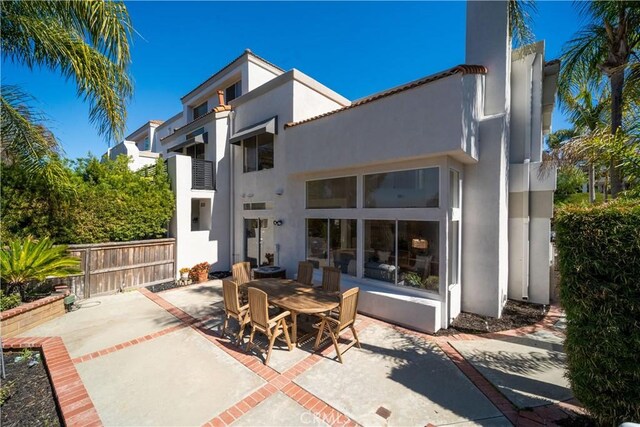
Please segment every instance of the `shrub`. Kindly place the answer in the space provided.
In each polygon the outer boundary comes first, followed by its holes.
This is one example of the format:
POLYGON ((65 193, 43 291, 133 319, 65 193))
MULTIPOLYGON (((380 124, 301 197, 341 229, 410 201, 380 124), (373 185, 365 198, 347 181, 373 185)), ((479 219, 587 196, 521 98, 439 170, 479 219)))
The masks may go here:
POLYGON ((21 299, 20 294, 16 293, 7 295, 6 296, 2 290, 0 290, 0 311, 4 311, 19 306, 21 303, 21 299))
POLYGON ((31 176, 17 165, 2 165, 2 187, 0 209, 2 219, 2 233, 4 237, 24 237, 28 235, 51 238, 58 243, 94 243, 112 241, 126 241, 165 237, 168 223, 173 215, 174 197, 170 187, 170 180, 163 161, 159 160, 156 165, 140 173, 131 171, 128 166, 129 159, 121 155, 116 161, 106 160, 102 162, 94 158, 81 159, 73 164, 63 164, 72 185, 63 194, 48 187, 46 182, 31 176))
POLYGON ((582 186, 588 182, 587 174, 578 167, 573 165, 571 165, 559 169, 557 177, 557 188, 555 193, 555 197, 558 201, 562 201, 571 195, 576 193, 581 192, 582 186))
POLYGON ((558 211, 556 225, 561 281, 560 296, 567 318, 567 335, 565 346, 568 358, 568 378, 576 398, 580 400, 600 424, 617 425, 623 421, 640 421, 640 202, 626 201, 594 206, 576 206, 563 208, 558 211))
POLYGON ((48 237, 37 241, 30 237, 23 239, 10 240, 5 248, 0 249, 0 274, 2 285, 7 287, 9 293, 17 289, 20 294, 21 300, 25 302, 26 286, 37 281, 42 281, 48 277, 60 277, 80 273, 79 266, 80 262, 78 258, 69 256, 65 245, 55 246, 48 237))

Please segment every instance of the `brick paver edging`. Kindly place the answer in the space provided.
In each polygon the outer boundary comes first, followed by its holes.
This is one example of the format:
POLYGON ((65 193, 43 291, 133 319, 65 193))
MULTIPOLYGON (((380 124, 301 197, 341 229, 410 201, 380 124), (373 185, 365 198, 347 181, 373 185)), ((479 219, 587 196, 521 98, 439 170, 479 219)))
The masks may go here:
MULTIPOLYGON (((293 382, 294 378, 304 372, 332 351, 331 343, 326 344, 320 353, 312 354, 281 374, 272 368, 265 365, 255 357, 245 352, 203 326, 203 322, 185 312, 164 299, 161 295, 153 293, 143 288, 138 291, 185 323, 250 370, 267 381, 265 385, 219 414, 203 426, 210 427, 221 427, 229 425, 263 401, 279 390, 320 419, 333 426, 359 426, 356 422, 344 414, 293 382)), ((363 321, 358 329, 363 329, 371 322, 363 321)))
POLYGON ((64 298, 67 294, 61 293, 61 294, 45 297, 32 302, 23 304, 17 307, 4 311, 0 313, 0 320, 3 321, 16 316, 23 313, 30 311, 42 306, 46 305, 64 298))
POLYGON ((25 348, 38 349, 42 352, 46 368, 48 372, 53 391, 64 423, 66 427, 79 426, 103 426, 96 410, 61 338, 57 337, 47 337, 43 338, 4 338, 2 344, 4 349, 21 349, 25 348))

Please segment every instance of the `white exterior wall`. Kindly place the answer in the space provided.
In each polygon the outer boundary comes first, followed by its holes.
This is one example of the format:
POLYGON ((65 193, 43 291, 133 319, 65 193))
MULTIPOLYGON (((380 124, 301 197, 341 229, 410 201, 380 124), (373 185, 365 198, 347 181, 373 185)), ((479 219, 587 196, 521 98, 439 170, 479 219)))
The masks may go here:
POLYGON ((130 160, 129 167, 131 170, 136 171, 144 167, 152 165, 156 162, 159 157, 158 153, 146 152, 141 152, 134 141, 124 141, 108 149, 108 156, 111 160, 115 160, 120 155, 124 155, 128 156, 130 160))
POLYGON ((246 70, 245 74, 247 77, 243 79, 242 88, 242 93, 244 94, 262 85, 280 75, 282 72, 271 67, 261 63, 261 61, 254 61, 250 56, 249 59, 246 63, 246 70))
POLYGON ((511 95, 513 109, 511 114, 509 236, 509 298, 544 304, 549 304, 550 298, 552 251, 550 241, 550 219, 553 214, 553 192, 555 188, 555 170, 540 174, 543 135, 542 110, 544 67, 544 43, 540 42, 515 51, 512 64, 511 95))
POLYGON ((394 159, 412 159, 419 157, 441 156, 447 154, 466 162, 474 162, 472 155, 474 151, 472 136, 477 132, 468 130, 478 125, 472 122, 472 108, 463 125, 463 104, 477 102, 475 86, 482 80, 474 75, 466 76, 454 75, 370 103, 285 130, 289 137, 308 147, 309 156, 297 156, 296 151, 288 150, 288 162, 292 168, 289 173, 302 173, 309 171, 328 169, 338 169, 390 161, 394 159))
POLYGON ((469 1, 467 7, 466 63, 486 66, 484 109, 479 127, 478 164, 466 166, 464 171, 462 225, 464 232, 462 242, 462 310, 495 317, 499 317, 507 297, 508 272, 508 167, 510 97, 509 99, 510 40, 508 34, 508 5, 506 1, 490 2, 469 1))

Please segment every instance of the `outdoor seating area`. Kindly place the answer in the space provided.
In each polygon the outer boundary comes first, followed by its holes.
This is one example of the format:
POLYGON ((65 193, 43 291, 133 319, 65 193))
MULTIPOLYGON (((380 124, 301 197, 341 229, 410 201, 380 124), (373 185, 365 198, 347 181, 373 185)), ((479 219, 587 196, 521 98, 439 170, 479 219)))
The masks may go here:
POLYGON ((313 265, 307 262, 300 262, 298 277, 302 281, 286 279, 266 278, 251 279, 250 265, 245 261, 233 265, 232 278, 223 280, 223 287, 225 318, 222 330, 223 337, 228 329, 229 319, 235 319, 239 325, 235 343, 241 347, 246 325, 251 325, 250 337, 246 345, 247 352, 254 347, 261 348, 253 341, 257 331, 268 338, 268 346, 264 363, 268 365, 276 339, 283 336, 288 350, 315 338, 314 349, 318 349, 324 340, 330 339, 335 348, 338 360, 342 363, 342 353, 355 344, 360 346, 354 326, 356 321, 359 288, 352 288, 340 295, 340 269, 333 267, 324 267, 321 285, 317 286, 312 283, 313 265), (355 339, 341 350, 338 345, 339 334, 346 328, 350 328, 355 339), (308 327, 300 334, 299 315, 305 316, 307 322, 302 322, 308 327), (270 311, 278 312, 271 317, 270 311), (241 301, 249 301, 241 306, 241 301))

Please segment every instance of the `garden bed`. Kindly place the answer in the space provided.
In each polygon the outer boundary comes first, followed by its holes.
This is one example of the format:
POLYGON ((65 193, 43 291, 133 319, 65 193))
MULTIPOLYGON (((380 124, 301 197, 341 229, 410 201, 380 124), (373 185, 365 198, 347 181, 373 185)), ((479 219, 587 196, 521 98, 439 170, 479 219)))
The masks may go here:
POLYGON ((7 427, 12 426, 58 426, 63 425, 56 405, 48 375, 39 351, 34 350, 32 359, 37 360, 36 364, 30 366, 25 358, 16 362, 16 357, 27 353, 12 351, 4 351, 4 359, 6 370, 6 379, 2 381, 2 400, 0 424, 7 427))
POLYGON ((509 300, 504 307, 501 318, 496 318, 461 312, 448 329, 441 329, 434 335, 441 336, 453 335, 462 333, 473 334, 481 334, 493 332, 498 332, 533 325, 541 321, 547 314, 549 306, 509 300))

